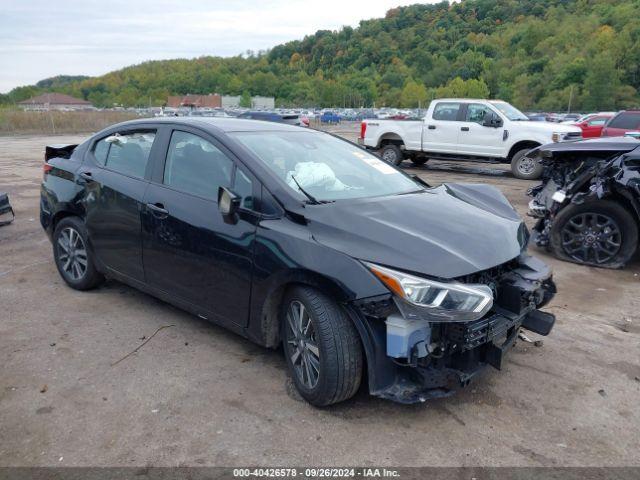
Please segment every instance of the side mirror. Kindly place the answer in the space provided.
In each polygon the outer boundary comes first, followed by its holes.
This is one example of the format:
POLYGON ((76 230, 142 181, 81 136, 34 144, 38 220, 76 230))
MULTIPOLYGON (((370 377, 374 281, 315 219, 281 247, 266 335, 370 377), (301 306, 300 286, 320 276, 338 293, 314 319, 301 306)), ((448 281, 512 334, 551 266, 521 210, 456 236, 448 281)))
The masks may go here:
POLYGON ((498 115, 493 112, 486 112, 483 118, 483 120, 482 125, 488 127, 498 128, 502 126, 503 125, 503 121, 502 120, 498 115))
POLYGON ((240 197, 236 195, 232 192, 226 188, 221 186, 218 192, 218 206, 219 210, 223 217, 230 217, 234 216, 238 209, 241 201, 240 197))

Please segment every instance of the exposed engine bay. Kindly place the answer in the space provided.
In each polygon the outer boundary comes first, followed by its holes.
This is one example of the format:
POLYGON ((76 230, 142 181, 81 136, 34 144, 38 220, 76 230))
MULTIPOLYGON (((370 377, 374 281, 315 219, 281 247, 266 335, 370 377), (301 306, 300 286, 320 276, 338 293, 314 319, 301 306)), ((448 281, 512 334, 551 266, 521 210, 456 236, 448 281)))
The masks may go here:
POLYGON ((529 206, 529 215, 538 218, 530 239, 538 246, 544 247, 562 259, 585 265, 620 269, 632 259, 638 248, 638 227, 640 223, 640 141, 633 138, 621 137, 617 138, 605 138, 569 143, 544 145, 530 152, 531 157, 541 162, 544 167, 542 178, 543 183, 529 190, 528 194, 532 197, 529 206))

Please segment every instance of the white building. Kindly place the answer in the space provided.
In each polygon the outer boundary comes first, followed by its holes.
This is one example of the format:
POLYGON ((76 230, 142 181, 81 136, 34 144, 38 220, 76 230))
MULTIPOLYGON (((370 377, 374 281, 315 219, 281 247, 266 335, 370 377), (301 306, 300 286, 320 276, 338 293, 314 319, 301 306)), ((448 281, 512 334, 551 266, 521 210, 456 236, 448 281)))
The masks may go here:
POLYGON ((275 101, 274 97, 255 96, 251 98, 251 104, 252 108, 256 109, 260 109, 271 110, 275 108, 275 101))
POLYGON ((221 106, 223 109, 226 108, 234 108, 239 107, 241 97, 239 96, 231 96, 223 95, 221 98, 221 106))
MULTIPOLYGON (((255 96, 251 98, 251 108, 254 109, 267 110, 271 110, 275 108, 275 101, 274 97, 269 97, 255 96)), ((241 96, 227 96, 223 95, 221 98, 221 104, 222 108, 236 108, 240 106, 241 96)))

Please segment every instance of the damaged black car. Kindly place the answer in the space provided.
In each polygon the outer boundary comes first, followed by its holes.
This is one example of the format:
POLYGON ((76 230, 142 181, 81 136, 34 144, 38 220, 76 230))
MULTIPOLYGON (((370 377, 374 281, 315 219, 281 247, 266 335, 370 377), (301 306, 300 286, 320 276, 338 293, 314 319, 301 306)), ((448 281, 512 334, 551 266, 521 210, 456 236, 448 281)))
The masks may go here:
POLYGON ((487 365, 500 369, 521 328, 548 335, 556 318, 540 310, 556 293, 550 268, 525 252, 529 234, 521 218, 498 190, 486 185, 445 184, 434 189, 351 143, 325 133, 282 124, 236 119, 208 118, 169 118, 126 122, 101 131, 82 144, 47 148, 41 194, 41 224, 52 240, 54 261, 63 280, 78 291, 97 287, 108 277, 127 283, 272 349, 282 346, 295 386, 305 399, 318 407, 340 402, 354 395, 365 380, 370 394, 407 403, 448 395, 470 383, 487 365))
POLYGON ((633 258, 638 248, 638 226, 640 222, 640 141, 631 137, 609 137, 563 144, 552 144, 539 147, 530 152, 530 156, 543 164, 543 183, 528 192, 532 199, 529 205, 529 215, 538 218, 532 234, 532 240, 536 245, 546 248, 562 259, 581 264, 599 267, 622 268, 633 258))

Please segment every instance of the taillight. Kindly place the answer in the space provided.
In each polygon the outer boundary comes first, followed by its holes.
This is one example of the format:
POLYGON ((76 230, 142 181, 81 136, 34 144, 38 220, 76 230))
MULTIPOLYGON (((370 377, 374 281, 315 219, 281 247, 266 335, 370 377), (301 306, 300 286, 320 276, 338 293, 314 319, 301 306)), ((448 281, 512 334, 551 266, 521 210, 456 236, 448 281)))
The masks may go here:
POLYGON ((360 138, 364 139, 365 137, 366 129, 367 127, 367 123, 363 121, 362 123, 361 121, 360 138))
POLYGON ((54 168, 52 165, 48 164, 46 157, 45 160, 43 164, 43 176, 50 172, 54 168))

